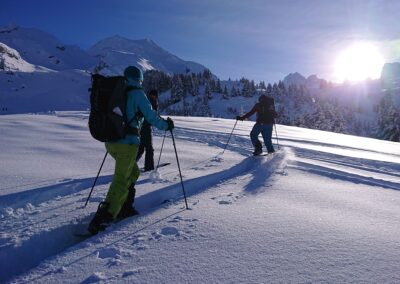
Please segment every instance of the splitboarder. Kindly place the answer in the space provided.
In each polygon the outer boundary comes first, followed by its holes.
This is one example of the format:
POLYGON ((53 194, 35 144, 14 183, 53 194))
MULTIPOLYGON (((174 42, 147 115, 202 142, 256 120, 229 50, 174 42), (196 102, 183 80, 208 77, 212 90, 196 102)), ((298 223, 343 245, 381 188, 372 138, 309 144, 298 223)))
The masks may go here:
MULTIPOLYGON (((144 171, 149 171, 154 170, 154 149, 152 143, 152 131, 151 124, 145 119, 142 127, 140 133, 140 144, 136 160, 138 162, 142 156, 145 151, 145 156, 144 171)), ((147 96, 152 106, 153 110, 158 111, 158 91, 153 89, 149 93, 147 96)))
MULTIPOLYGON (((90 223, 88 229, 91 234, 96 234, 103 229, 115 219, 121 219, 138 214, 133 205, 136 191, 135 187, 135 183, 138 178, 140 173, 136 160, 140 139, 136 131, 128 134, 123 138, 115 142, 105 142, 106 149, 115 160, 115 169, 113 179, 106 197, 105 201, 100 203, 97 211, 94 217, 90 223)), ((171 130, 175 127, 172 119, 168 118, 164 120, 152 109, 149 101, 145 95, 141 86, 143 79, 143 75, 141 70, 134 66, 130 66, 125 69, 124 73, 128 87, 126 109, 126 114, 130 127, 139 130, 143 122, 143 117, 151 124, 162 130, 171 130)))
POLYGON ((275 152, 272 142, 272 132, 275 121, 277 114, 275 110, 273 98, 263 95, 259 96, 259 102, 255 104, 253 108, 247 113, 241 116, 237 116, 236 119, 241 121, 257 113, 256 122, 251 131, 250 134, 251 141, 254 147, 253 155, 259 155, 263 152, 261 143, 258 138, 258 136, 261 132, 264 142, 269 154, 275 152))

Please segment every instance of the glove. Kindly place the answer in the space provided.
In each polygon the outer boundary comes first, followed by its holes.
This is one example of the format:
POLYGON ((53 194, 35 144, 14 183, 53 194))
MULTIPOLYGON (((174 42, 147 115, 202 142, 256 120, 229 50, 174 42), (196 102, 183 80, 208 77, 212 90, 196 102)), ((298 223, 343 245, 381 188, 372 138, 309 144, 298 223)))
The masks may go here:
POLYGON ((172 131, 170 130, 174 129, 174 124, 173 120, 169 117, 164 121, 166 121, 168 125, 166 130, 169 131, 167 130, 172 131))
POLYGON ((243 118, 240 116, 236 116, 236 120, 240 120, 243 121, 243 118))

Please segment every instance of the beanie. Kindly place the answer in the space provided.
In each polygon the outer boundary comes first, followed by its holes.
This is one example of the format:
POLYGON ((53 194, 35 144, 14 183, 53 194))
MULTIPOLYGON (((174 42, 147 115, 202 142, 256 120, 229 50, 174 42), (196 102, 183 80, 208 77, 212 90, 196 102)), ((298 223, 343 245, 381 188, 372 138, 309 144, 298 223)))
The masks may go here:
POLYGON ((124 76, 127 78, 133 79, 134 80, 143 81, 143 74, 141 70, 135 66, 128 66, 124 71, 124 76))

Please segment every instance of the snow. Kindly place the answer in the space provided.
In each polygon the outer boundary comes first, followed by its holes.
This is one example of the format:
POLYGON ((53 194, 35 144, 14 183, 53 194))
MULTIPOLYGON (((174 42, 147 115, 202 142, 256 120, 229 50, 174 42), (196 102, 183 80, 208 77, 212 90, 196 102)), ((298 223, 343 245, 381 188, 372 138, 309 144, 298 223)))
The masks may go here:
POLYGON ((0 43, 0 70, 9 71, 31 72, 35 72, 35 66, 29 63, 22 59, 19 53, 15 50, 2 43, 0 43))
POLYGON ((194 62, 186 61, 172 54, 158 46, 156 43, 149 39, 135 40, 128 39, 117 35, 102 40, 97 43, 88 50, 88 53, 94 57, 101 58, 99 59, 108 66, 101 70, 101 73, 106 74, 116 74, 120 75, 127 66, 127 62, 131 62, 131 64, 137 64, 141 67, 143 71, 157 69, 172 75, 174 73, 185 73, 187 68, 192 72, 198 73, 206 69, 203 65, 194 62))
POLYGON ((23 58, 29 63, 45 67, 52 70, 81 69, 88 69, 94 67, 98 60, 87 54, 87 52, 76 46, 68 45, 65 44, 50 34, 38 29, 32 28, 27 28, 16 26, 7 28, 7 27, 0 28, 0 42, 18 51, 23 58))
MULTIPOLYGON (((238 122, 226 151, 222 154, 235 120, 194 117, 173 117, 176 126, 174 133, 189 209, 185 209, 180 179, 171 137, 167 134, 160 162, 172 163, 156 172, 142 173, 137 183, 136 207, 141 214, 113 225, 103 232, 88 239, 77 238, 74 233, 84 231, 99 203, 104 198, 112 178, 113 164, 111 157, 107 159, 88 206, 83 207, 105 153, 103 144, 92 139, 87 128, 88 113, 71 111, 46 114, 1 115, 0 204, 0 282, 25 283, 301 283, 307 282, 350 283, 400 283, 398 256, 400 252, 399 240, 400 230, 400 147, 397 143, 287 126, 277 125, 280 149, 274 155, 251 157, 252 148, 248 135, 254 122, 238 122)), ((155 157, 157 161, 164 132, 154 131, 155 157)))

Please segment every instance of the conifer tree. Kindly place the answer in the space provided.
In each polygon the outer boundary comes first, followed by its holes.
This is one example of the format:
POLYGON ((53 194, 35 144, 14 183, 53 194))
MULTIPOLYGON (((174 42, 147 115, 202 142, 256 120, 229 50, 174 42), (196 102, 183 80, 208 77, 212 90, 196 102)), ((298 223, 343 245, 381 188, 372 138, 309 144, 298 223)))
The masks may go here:
POLYGON ((229 99, 228 92, 226 85, 224 87, 223 93, 222 91, 223 97, 222 95, 223 99, 229 99))
POLYGON ((183 89, 184 89, 182 81, 180 76, 175 74, 173 77, 172 81, 171 96, 171 101, 173 104, 178 102, 182 100, 184 91, 183 89))

